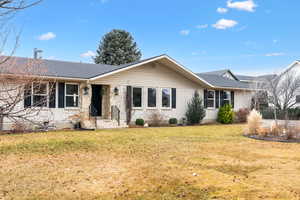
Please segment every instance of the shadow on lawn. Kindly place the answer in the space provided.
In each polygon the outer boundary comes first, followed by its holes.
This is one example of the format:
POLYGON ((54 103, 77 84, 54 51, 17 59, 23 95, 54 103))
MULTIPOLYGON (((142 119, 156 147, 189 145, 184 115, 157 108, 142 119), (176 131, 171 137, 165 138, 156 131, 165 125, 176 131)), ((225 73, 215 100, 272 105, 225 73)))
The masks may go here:
POLYGON ((42 142, 34 142, 22 143, 11 145, 4 145, 0 147, 0 154, 13 154, 32 153, 37 153, 46 154, 59 153, 71 151, 76 151, 80 150, 85 151, 97 150, 97 146, 93 141, 85 140, 58 140, 52 139, 54 140, 49 140, 45 142, 41 141, 42 142))

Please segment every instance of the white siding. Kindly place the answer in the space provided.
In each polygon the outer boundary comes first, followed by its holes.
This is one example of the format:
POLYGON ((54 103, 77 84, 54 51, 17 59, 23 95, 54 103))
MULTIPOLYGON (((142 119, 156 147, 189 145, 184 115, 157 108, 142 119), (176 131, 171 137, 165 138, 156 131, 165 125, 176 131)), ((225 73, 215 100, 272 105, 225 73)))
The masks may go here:
MULTIPOLYGON (((184 117, 187 109, 187 104, 197 89, 203 100, 203 89, 199 85, 184 77, 182 75, 166 66, 161 64, 145 64, 147 65, 125 71, 96 80, 91 84, 98 84, 111 85, 111 92, 112 94, 111 105, 117 105, 121 111, 121 119, 126 120, 125 104, 126 92, 126 85, 141 87, 143 88, 143 107, 140 109, 134 109, 133 114, 132 121, 138 118, 142 118, 147 120, 153 111, 159 111, 164 116, 166 120, 173 117, 180 119, 184 117), (177 109, 161 109, 161 95, 160 88, 177 88, 177 109), (153 87, 158 88, 157 109, 147 109, 147 87, 153 87), (115 87, 119 88, 120 92, 118 96, 113 95, 113 91, 115 87)), ((251 100, 249 92, 245 92, 235 91, 235 111, 241 108, 250 107, 250 102, 251 100)), ((216 120, 218 111, 218 109, 208 109, 206 115, 205 122, 216 120)))
MULTIPOLYGON (((73 126, 71 122, 70 117, 76 114, 80 114, 81 98, 79 98, 79 107, 77 108, 68 109, 64 108, 46 108, 38 109, 39 111, 38 115, 36 116, 35 117, 36 113, 32 112, 30 112, 31 117, 30 120, 40 123, 48 121, 59 129, 68 128, 72 128, 73 126)), ((5 117, 3 126, 4 130, 10 130, 12 125, 15 123, 5 117)), ((17 104, 15 109, 17 110, 19 109, 23 109, 24 105, 24 104, 23 100, 17 104)), ((56 95, 56 107, 58 107, 58 95, 56 95)), ((80 97, 82 96, 80 93, 80 97)), ((34 127, 29 127, 32 128, 34 127)))
POLYGON ((164 116, 166 120, 173 117, 180 119, 183 117, 186 111, 187 103, 192 97, 195 91, 198 90, 202 96, 203 91, 199 85, 189 80, 173 70, 164 65, 158 64, 155 65, 151 64, 146 64, 146 65, 119 73, 106 77, 96 80, 91 84, 98 84, 111 85, 111 90, 113 91, 115 87, 118 87, 120 91, 120 95, 117 96, 113 95, 111 105, 117 105, 121 110, 121 119, 126 121, 125 107, 126 87, 127 85, 141 87, 143 88, 143 107, 140 109, 134 109, 132 118, 133 122, 136 118, 142 118, 147 120, 153 111, 159 111, 164 116), (177 88, 177 109, 165 109, 161 108, 161 88, 177 88), (147 87, 152 87, 157 88, 157 109, 147 109, 147 87))

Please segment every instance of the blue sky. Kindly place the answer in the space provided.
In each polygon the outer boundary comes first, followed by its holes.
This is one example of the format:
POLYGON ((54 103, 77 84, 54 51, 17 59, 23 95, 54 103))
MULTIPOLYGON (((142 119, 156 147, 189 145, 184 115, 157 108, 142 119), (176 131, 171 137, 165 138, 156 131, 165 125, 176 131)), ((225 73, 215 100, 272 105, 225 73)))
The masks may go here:
POLYGON ((26 10, 18 14, 14 20, 14 26, 18 29, 22 29, 20 44, 15 55, 20 56, 32 57, 32 51, 35 47, 44 50, 43 57, 53 59, 72 61, 92 62, 89 55, 93 55, 102 36, 113 28, 124 29, 132 33, 142 52, 144 58, 166 53, 193 71, 200 72, 229 68, 234 72, 248 74, 261 74, 275 71, 288 65, 295 60, 300 58, 300 29, 298 25, 300 17, 300 0, 294 0, 211 0, 207 1, 201 0, 153 0, 149 1, 143 0, 45 0, 35 7, 26 10))

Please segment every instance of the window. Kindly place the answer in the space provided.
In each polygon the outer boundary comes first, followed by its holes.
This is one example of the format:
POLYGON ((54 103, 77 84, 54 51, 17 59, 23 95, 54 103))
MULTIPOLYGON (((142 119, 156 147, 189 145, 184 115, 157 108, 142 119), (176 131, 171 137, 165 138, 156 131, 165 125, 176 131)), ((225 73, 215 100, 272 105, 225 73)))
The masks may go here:
POLYGON ((300 95, 296 95, 296 103, 300 103, 300 95))
POLYGON ((229 91, 224 91, 223 94, 223 105, 222 106, 226 104, 230 104, 231 102, 230 98, 231 100, 231 92, 229 91))
POLYGON ((211 90, 207 91, 207 107, 210 108, 214 108, 215 106, 215 91, 211 90))
POLYGON ((155 108, 156 106, 156 88, 148 88, 148 107, 151 108, 155 108))
POLYGON ((142 88, 134 87, 133 86, 132 95, 132 100, 133 108, 141 108, 142 106, 142 88))
POLYGON ((32 86, 32 103, 33 107, 47 107, 48 103, 48 84, 46 83, 33 83, 32 86))
POLYGON ((65 94, 65 107, 78 107, 79 103, 79 88, 78 84, 65 84, 66 89, 64 90, 66 91, 65 94))
POLYGON ((162 91, 162 107, 165 108, 170 108, 171 106, 171 92, 170 88, 163 88, 162 91))

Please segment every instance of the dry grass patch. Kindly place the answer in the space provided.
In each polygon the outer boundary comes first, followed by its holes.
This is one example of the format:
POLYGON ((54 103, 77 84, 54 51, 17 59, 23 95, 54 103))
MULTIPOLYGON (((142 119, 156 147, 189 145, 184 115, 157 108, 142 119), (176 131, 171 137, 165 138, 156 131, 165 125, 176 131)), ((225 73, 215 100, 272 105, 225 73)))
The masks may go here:
POLYGON ((0 199, 124 199, 144 200, 161 199, 171 200, 178 199, 200 200, 205 199, 300 199, 300 177, 299 173, 300 159, 300 144, 285 144, 252 140, 242 136, 244 127, 240 125, 213 126, 137 129, 105 130, 93 132, 60 132, 38 133, 22 135, 10 135, 0 136, 0 199))

